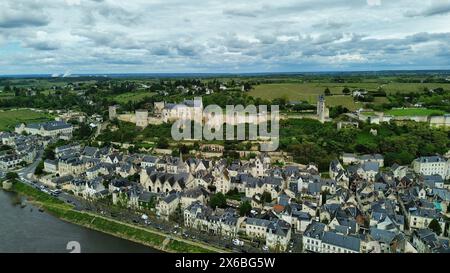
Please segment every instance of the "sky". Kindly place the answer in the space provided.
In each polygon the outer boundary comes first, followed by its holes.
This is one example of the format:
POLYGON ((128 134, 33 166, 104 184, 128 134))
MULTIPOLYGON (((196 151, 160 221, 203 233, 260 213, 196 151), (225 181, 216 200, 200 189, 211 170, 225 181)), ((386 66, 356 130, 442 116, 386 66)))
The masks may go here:
POLYGON ((221 0, 18 0, 0 0, 0 74, 41 74, 120 73, 228 73, 385 70, 450 69, 450 0, 253 0, 249 1, 221 0))

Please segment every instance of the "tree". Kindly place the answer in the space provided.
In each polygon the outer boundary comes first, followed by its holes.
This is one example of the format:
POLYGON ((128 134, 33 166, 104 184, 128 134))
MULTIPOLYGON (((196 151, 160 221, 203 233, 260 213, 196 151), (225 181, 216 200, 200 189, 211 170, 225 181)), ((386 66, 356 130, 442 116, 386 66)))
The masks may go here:
POLYGON ((42 175, 44 172, 44 162, 42 159, 39 164, 37 166, 35 170, 34 174, 38 176, 42 175))
POLYGON ((331 118, 335 118, 341 115, 342 114, 350 112, 351 111, 347 108, 342 106, 343 105, 339 105, 335 107, 331 107, 330 112, 330 116, 331 118))
POLYGON ((93 131, 91 127, 88 125, 84 123, 80 123, 82 124, 79 124, 79 129, 75 131, 74 136, 77 139, 88 139, 91 135, 93 131))
POLYGON ((331 92, 329 88, 327 87, 324 92, 324 93, 326 96, 330 96, 331 94, 331 92))
POLYGON ((220 192, 218 193, 213 195, 210 200, 210 206, 214 209, 218 208, 217 207, 221 208, 225 208, 226 206, 226 198, 224 194, 220 192))
POLYGON ((440 235, 442 232, 441 226, 440 226, 439 222, 435 219, 433 219, 430 223, 428 227, 434 232, 438 235, 440 235))
POLYGON ((241 204, 239 208, 239 212, 240 216, 244 216, 248 214, 252 209, 252 207, 249 201, 246 201, 242 203, 241 204))
POLYGON ((44 155, 42 156, 46 159, 53 160, 55 159, 55 153, 53 147, 47 147, 44 151, 44 155))
POLYGON ((157 148, 163 149, 167 149, 169 147, 169 143, 167 139, 168 138, 162 137, 161 136, 158 140, 157 144, 157 148))
POLYGON ((351 92, 349 88, 347 87, 345 87, 342 91, 343 93, 347 95, 348 94, 351 92))
POLYGON ((329 192, 330 191, 326 190, 321 193, 322 201, 322 205, 326 204, 327 196, 329 193, 329 192))
POLYGON ((19 179, 19 177, 17 173, 13 172, 8 172, 6 175, 6 179, 9 180, 14 180, 19 179))
POLYGON ((180 224, 183 223, 183 215, 181 207, 181 203, 179 203, 175 211, 169 216, 169 220, 180 224))
POLYGON ((11 92, 11 90, 12 90, 10 85, 8 84, 6 84, 4 88, 4 92, 11 92))
POLYGON ((270 203, 272 201, 272 197, 270 193, 266 191, 264 191, 262 195, 261 200, 265 203, 270 203))

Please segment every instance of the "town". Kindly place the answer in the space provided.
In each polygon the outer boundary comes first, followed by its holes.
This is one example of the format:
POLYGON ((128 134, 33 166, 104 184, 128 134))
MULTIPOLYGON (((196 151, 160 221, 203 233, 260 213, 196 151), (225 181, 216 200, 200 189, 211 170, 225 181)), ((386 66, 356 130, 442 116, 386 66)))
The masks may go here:
MULTIPOLYGON (((202 241, 236 252, 394 253, 449 253, 450 177, 450 151, 445 154, 431 154, 415 158, 407 164, 386 164, 384 154, 343 153, 329 162, 327 172, 313 162, 306 164, 296 163, 282 153, 250 151, 235 159, 220 156, 223 146, 210 143, 208 153, 177 153, 170 149, 157 149, 147 152, 99 141, 86 142, 74 139, 74 134, 81 126, 64 121, 62 113, 57 120, 37 123, 17 124, 13 131, 0 132, 0 177, 6 177, 2 187, 7 188, 12 183, 26 183, 47 194, 55 196, 84 210, 95 208, 93 212, 115 218, 115 214, 106 212, 108 206, 131 212, 129 219, 120 219, 138 225, 161 230, 194 241, 202 241)), ((152 120, 160 118, 164 122, 181 114, 171 112, 172 104, 157 103, 155 117, 148 117, 147 111, 139 110, 131 120, 139 127, 146 127, 152 120)), ((322 96, 317 105, 317 120, 327 122, 329 115, 322 96)), ((88 123, 101 132, 103 119, 91 119, 88 123)), ((111 106, 109 112, 109 122, 117 121, 116 106, 111 106)))

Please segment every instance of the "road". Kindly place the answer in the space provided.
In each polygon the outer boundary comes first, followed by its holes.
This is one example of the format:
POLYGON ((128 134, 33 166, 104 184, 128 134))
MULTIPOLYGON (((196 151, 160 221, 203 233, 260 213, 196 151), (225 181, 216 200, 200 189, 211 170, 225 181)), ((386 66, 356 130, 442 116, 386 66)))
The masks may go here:
POLYGON ((33 163, 22 169, 17 172, 17 173, 21 179, 31 179, 32 175, 33 175, 36 168, 39 164, 42 159, 43 151, 41 150, 39 150, 33 163))

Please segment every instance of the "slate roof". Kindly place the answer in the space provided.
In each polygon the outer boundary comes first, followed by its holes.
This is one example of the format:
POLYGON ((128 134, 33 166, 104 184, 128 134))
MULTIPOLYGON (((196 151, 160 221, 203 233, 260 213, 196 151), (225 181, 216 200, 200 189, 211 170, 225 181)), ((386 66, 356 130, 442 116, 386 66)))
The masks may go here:
POLYGON ((447 161, 441 156, 435 155, 437 156, 420 157, 415 159, 414 161, 422 163, 438 163, 447 161))
POLYGON ((386 230, 378 229, 373 227, 371 228, 370 229, 370 234, 374 240, 387 244, 390 244, 392 241, 396 236, 396 235, 394 232, 386 230))
POLYGON ((62 121, 49 121, 51 122, 41 123, 34 123, 26 125, 27 128, 37 129, 44 128, 44 130, 49 131, 64 129, 68 128, 72 128, 72 125, 62 121))
POLYGON ((304 236, 311 237, 309 238, 321 239, 326 226, 325 224, 315 221, 313 221, 306 229, 304 233, 304 236))
POLYGON ((379 164, 378 162, 374 162, 368 161, 370 162, 364 162, 361 166, 362 168, 365 172, 370 171, 378 172, 379 170, 379 164))
POLYGON ((325 231, 322 238, 322 243, 324 243, 352 250, 358 252, 360 251, 360 244, 361 242, 359 238, 351 236, 347 236, 339 234, 329 231, 325 231))
POLYGON ((255 218, 247 218, 246 221, 247 224, 250 225, 258 226, 263 227, 268 227, 268 226, 270 223, 270 221, 265 219, 255 218))

